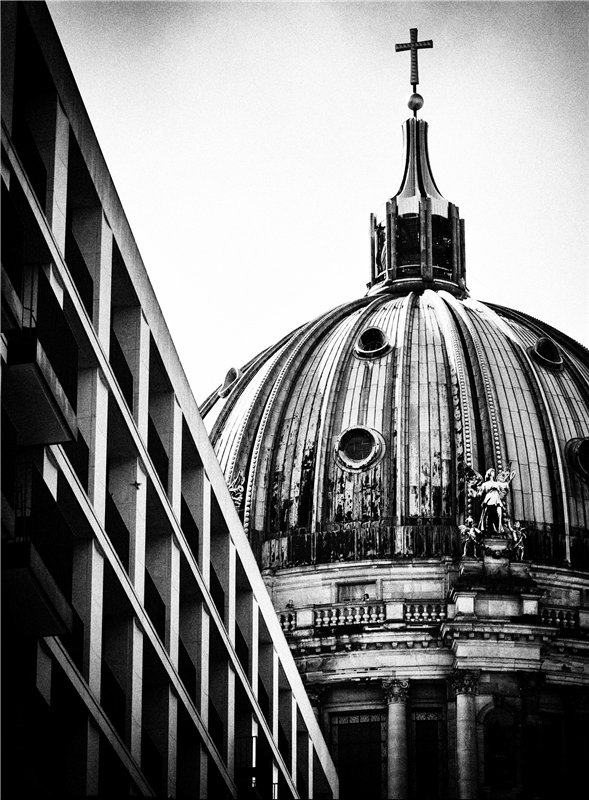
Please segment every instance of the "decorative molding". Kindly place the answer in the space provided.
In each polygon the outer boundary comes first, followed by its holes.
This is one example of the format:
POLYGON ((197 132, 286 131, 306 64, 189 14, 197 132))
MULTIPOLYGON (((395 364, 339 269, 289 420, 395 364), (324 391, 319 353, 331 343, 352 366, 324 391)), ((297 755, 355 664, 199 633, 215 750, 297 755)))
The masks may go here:
POLYGON ((306 691, 311 705, 315 708, 319 708, 325 703, 328 693, 327 687, 319 685, 315 685, 311 686, 306 686, 306 691))
POLYGON ((409 694, 409 680, 405 679, 385 679, 382 683, 383 694, 387 704, 396 703, 407 703, 409 694))
POLYGON ((481 673, 481 670, 467 670, 455 669, 449 678, 449 685, 454 697, 460 694, 474 695, 478 693, 478 685, 481 673))

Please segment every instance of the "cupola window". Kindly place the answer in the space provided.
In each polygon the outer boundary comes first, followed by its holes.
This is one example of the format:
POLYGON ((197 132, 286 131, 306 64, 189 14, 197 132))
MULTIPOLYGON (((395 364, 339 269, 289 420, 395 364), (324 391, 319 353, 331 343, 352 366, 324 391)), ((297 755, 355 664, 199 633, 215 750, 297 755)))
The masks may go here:
POLYGON ((558 347, 553 340, 547 337, 540 337, 531 349, 531 353, 536 361, 546 367, 554 369, 558 369, 562 367, 563 361, 561 353, 558 347))
POLYGON ((219 397, 224 398, 230 393, 241 376, 241 370, 231 367, 225 377, 224 382, 221 388, 218 393, 219 397))
POLYGON ((565 453, 569 464, 579 477, 589 483, 589 437, 580 437, 569 440, 566 444, 565 449, 565 453))
MULTIPOLYGON (((415 214, 409 214, 398 217, 397 222, 396 245, 397 263, 399 267, 412 266, 419 267, 421 263, 420 240, 420 224, 419 215, 415 214)), ((415 274, 419 274, 419 270, 415 274)))
POLYGON ((375 464, 384 455, 384 438, 376 431, 360 426, 355 426, 348 429, 341 434, 336 449, 336 458, 342 467, 353 471, 365 469, 375 464))
POLYGON ((384 332, 379 327, 369 327, 364 330, 357 339, 355 350, 356 354, 365 358, 373 358, 382 355, 390 349, 388 338, 384 332))
POLYGON ((450 220, 438 215, 432 215, 432 259, 434 268, 438 268, 439 273, 438 277, 449 277, 452 269, 452 246, 451 225, 450 220), (447 271, 449 275, 444 275, 443 271, 447 271))

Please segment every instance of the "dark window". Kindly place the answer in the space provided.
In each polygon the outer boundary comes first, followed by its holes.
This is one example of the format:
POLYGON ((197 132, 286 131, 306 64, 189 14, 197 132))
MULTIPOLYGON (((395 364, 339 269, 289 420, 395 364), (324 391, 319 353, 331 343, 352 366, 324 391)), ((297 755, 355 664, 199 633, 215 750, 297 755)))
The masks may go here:
POLYGON ((414 265, 420 265, 421 261, 420 246, 420 223, 418 215, 406 215, 397 218, 396 240, 397 266, 414 265))
POLYGON ((343 435, 340 442, 340 450, 352 461, 360 462, 370 457, 375 446, 374 438, 369 431, 361 428, 354 428, 343 435))
POLYGON ((340 781, 340 799, 365 797, 376 800, 387 797, 386 764, 386 716, 382 711, 364 713, 332 715, 331 723, 332 750, 337 767, 340 781))
POLYGON ((514 720, 510 713, 502 709, 496 709, 487 714, 484 725, 484 746, 485 784, 495 789, 508 789, 514 785, 515 777, 515 737, 514 720))
POLYGON ((415 796, 422 800, 436 800, 444 794, 442 787, 442 750, 444 739, 442 728, 443 720, 442 711, 438 709, 424 709, 412 712, 412 732, 414 743, 414 756, 413 770, 415 785, 415 796))
POLYGON ((433 265, 449 271, 452 269, 452 248, 451 225, 449 219, 436 215, 432 215, 432 257, 433 265))
POLYGON ((559 349, 553 340, 547 337, 540 337, 534 346, 531 351, 532 355, 536 361, 544 366, 558 369, 562 366, 563 360, 559 349))
POLYGON ((382 330, 376 327, 369 327, 362 332, 358 338, 356 346, 356 352, 361 355, 372 357, 384 353, 388 348, 388 339, 382 330))

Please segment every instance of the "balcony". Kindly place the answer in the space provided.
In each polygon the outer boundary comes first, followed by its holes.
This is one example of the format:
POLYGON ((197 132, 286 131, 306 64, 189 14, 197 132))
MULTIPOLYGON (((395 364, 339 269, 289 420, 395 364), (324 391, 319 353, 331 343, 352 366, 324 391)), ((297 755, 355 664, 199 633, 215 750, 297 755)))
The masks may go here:
POLYGON ((446 600, 411 602, 397 600, 391 601, 373 601, 366 602, 353 601, 326 606, 297 609, 287 609, 278 613, 279 622, 284 633, 288 635, 296 630, 312 628, 316 630, 326 629, 333 630, 354 627, 377 626, 385 622, 404 623, 411 626, 437 626, 447 619, 447 604, 446 600))
POLYGON ((385 607, 384 603, 359 603, 357 604, 343 604, 315 610, 314 613, 314 627, 319 628, 346 627, 364 625, 376 624, 384 622, 385 618, 385 607))
POLYGON ((8 357, 4 379, 3 400, 8 413, 18 431, 18 443, 22 446, 68 442, 77 438, 76 406, 77 392, 78 348, 60 305, 43 271, 38 269, 32 277, 27 305, 23 301, 23 328, 7 331, 8 357))
POLYGON ((7 540, 2 543, 2 602, 4 619, 15 621, 18 631, 36 637, 51 636, 72 633, 74 620, 72 609, 60 590, 34 544, 30 540, 26 541, 7 540))

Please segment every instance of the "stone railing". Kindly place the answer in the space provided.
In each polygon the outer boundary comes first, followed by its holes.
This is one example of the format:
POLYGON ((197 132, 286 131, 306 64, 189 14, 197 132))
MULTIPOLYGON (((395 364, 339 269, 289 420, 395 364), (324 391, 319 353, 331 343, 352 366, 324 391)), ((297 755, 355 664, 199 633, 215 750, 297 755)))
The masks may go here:
POLYGON ((541 624, 561 629, 576 630, 579 628, 579 615, 577 610, 554 606, 541 606, 539 610, 541 624))
POLYGON ((422 624, 443 622, 447 616, 447 606, 446 602, 433 602, 426 601, 418 602, 404 603, 404 620, 408 623, 415 623, 422 624))
POLYGON ((277 613, 283 633, 289 634, 295 630, 315 628, 320 629, 342 628, 352 626, 381 624, 386 621, 401 622, 412 625, 438 625, 447 619, 447 602, 443 600, 434 601, 408 602, 401 600, 352 602, 301 608, 288 608, 277 613))
POLYGON ((384 603, 358 603, 356 604, 342 604, 314 610, 314 627, 338 627, 354 625, 360 625, 380 623, 385 620, 385 607, 384 603))
POLYGON ((281 612, 278 614, 281 627, 284 633, 288 633, 296 629, 297 625, 297 616, 295 611, 290 611, 286 612, 281 612))

